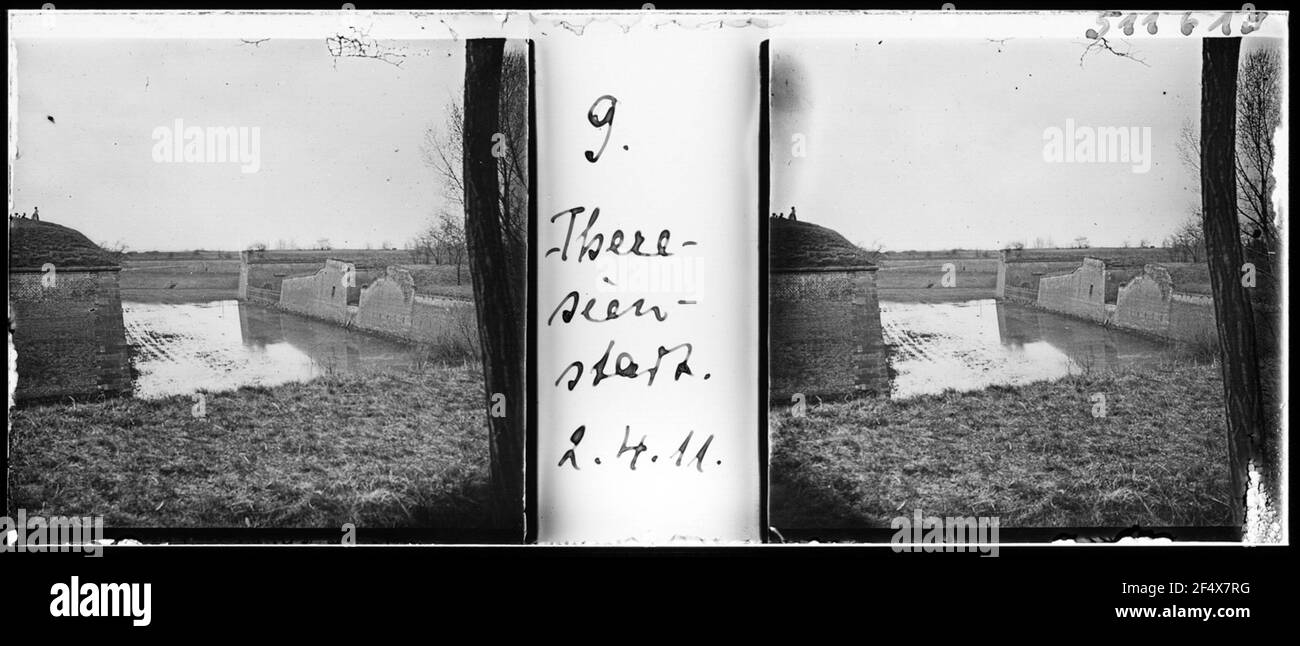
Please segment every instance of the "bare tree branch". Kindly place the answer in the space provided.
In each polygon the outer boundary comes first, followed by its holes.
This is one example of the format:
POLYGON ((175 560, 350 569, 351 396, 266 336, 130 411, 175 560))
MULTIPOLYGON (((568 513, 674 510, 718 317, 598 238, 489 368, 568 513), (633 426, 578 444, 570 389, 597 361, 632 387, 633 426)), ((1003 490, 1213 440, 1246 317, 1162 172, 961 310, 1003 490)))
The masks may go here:
MULTIPOLYGON (((528 71, 526 55, 521 51, 506 50, 501 65, 502 79, 498 115, 499 138, 495 139, 501 153, 496 159, 498 213, 500 229, 510 243, 508 249, 525 249, 528 187, 527 161, 528 123, 528 71)), ((463 148, 465 115, 461 102, 454 100, 447 105, 447 120, 443 126, 429 127, 420 149, 425 164, 431 167, 443 182, 447 200, 464 208, 463 148)))
MULTIPOLYGON (((1267 291, 1280 289, 1276 279, 1279 274, 1278 259, 1281 246, 1281 226, 1272 203, 1272 193, 1274 189, 1273 166, 1275 157, 1274 134, 1281 121, 1281 55, 1277 47, 1262 47, 1242 55, 1238 65, 1235 118, 1235 151, 1232 172, 1236 187, 1236 207, 1246 259, 1256 265, 1256 274, 1263 279, 1259 285, 1267 291)), ((1189 170, 1200 176, 1201 135, 1188 121, 1183 127, 1177 144, 1180 158, 1189 170)))
POLYGON ((1099 37, 1090 41, 1084 50, 1080 57, 1080 66, 1082 66, 1087 55, 1093 52, 1106 51, 1118 57, 1132 60, 1145 66, 1149 67, 1149 64, 1132 53, 1131 49, 1123 51, 1115 49, 1105 37, 1099 37))

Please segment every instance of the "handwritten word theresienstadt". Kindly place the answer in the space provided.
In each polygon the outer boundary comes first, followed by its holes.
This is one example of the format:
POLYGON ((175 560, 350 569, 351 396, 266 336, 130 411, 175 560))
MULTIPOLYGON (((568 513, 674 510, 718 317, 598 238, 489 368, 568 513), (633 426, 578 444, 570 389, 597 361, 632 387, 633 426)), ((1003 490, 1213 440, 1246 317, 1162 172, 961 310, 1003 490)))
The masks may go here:
MULTIPOLYGON (((674 381, 678 381, 684 375, 693 375, 692 371, 688 364, 693 348, 692 343, 682 343, 671 348, 659 345, 657 358, 652 368, 643 371, 630 353, 621 351, 615 359, 612 373, 606 371, 615 342, 610 340, 603 354, 592 366, 593 373, 592 386, 597 386, 606 379, 613 377, 621 377, 634 380, 642 374, 649 374, 648 386, 652 386, 665 357, 684 348, 686 356, 677 364, 674 374, 674 381)), ((585 371, 584 363, 579 360, 569 364, 554 382, 557 388, 571 371, 576 369, 576 374, 565 384, 571 392, 582 378, 585 371)), ((704 379, 708 379, 711 375, 705 374, 704 379)))
MULTIPOLYGON (((586 225, 579 234, 580 244, 577 261, 596 260, 602 251, 617 255, 632 255, 646 257, 668 257, 674 254, 668 250, 672 233, 666 228, 659 233, 654 253, 642 252, 642 246, 646 240, 644 234, 638 230, 633 232, 633 240, 630 248, 624 250, 622 246, 627 239, 624 230, 617 229, 610 233, 607 243, 605 234, 598 232, 593 234, 592 230, 600 216, 600 208, 596 207, 591 211, 586 225)), ((553 224, 565 215, 569 216, 564 244, 560 247, 551 247, 544 256, 548 257, 558 252, 562 261, 568 261, 570 248, 574 238, 574 229, 578 215, 587 211, 584 207, 579 206, 559 212, 550 219, 553 224)), ((684 247, 697 245, 694 241, 684 241, 679 246, 684 247)))

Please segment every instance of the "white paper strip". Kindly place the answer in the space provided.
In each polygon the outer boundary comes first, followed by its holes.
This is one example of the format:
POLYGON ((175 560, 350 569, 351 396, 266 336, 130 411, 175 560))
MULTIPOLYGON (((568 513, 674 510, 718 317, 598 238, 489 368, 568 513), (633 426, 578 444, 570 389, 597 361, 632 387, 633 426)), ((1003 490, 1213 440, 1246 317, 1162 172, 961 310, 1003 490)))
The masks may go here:
POLYGON ((596 23, 579 36, 568 32, 542 39, 536 49, 538 132, 538 431, 539 539, 543 542, 665 542, 674 540, 743 541, 759 538, 759 472, 757 402, 757 226, 757 156, 760 60, 754 38, 729 31, 682 31, 674 27, 629 38, 613 25, 596 23))

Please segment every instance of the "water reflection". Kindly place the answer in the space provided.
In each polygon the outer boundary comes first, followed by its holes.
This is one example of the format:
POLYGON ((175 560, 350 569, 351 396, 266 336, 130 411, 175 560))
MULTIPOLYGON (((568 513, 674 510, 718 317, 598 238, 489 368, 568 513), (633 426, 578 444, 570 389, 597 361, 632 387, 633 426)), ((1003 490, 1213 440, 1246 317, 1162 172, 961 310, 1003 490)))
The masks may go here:
POLYGON ((231 300, 206 303, 183 303, 179 304, 123 302, 123 309, 128 342, 136 347, 135 365, 137 370, 136 395, 148 398, 190 393, 200 390, 212 391, 233 389, 243 385, 272 385, 339 372, 352 373, 398 369, 411 365, 415 351, 411 346, 353 331, 334 325, 247 303, 231 300))
POLYGON ((905 398, 949 389, 973 390, 999 384, 1014 385, 1058 378, 1072 373, 1153 364, 1170 355, 1171 345, 1133 334, 1024 306, 987 299, 954 303, 925 303, 881 302, 881 313, 885 342, 893 346, 893 398, 905 398))

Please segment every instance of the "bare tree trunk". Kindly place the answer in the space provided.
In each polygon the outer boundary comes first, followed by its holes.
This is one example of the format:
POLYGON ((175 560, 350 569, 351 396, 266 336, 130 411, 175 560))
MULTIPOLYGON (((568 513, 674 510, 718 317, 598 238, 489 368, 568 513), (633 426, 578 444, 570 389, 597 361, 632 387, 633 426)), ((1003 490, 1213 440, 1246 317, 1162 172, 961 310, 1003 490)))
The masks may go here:
POLYGON ((1200 169, 1206 247, 1221 353, 1221 367, 1225 394, 1230 485, 1230 503, 1234 525, 1241 526, 1245 518, 1244 505, 1252 457, 1260 456, 1266 431, 1252 307, 1241 283, 1243 261, 1237 211, 1235 164, 1235 103, 1240 38, 1205 38, 1203 48, 1200 169))
POLYGON ((464 97, 463 170, 465 193, 465 232, 477 312, 478 327, 489 411, 495 394, 506 396, 506 416, 488 416, 493 522, 498 527, 523 530, 524 478, 524 303, 517 297, 523 294, 521 269, 510 264, 521 255, 509 247, 509 233, 503 229, 499 198, 497 160, 492 153, 494 134, 500 132, 499 106, 505 41, 501 39, 472 39, 467 41, 464 97))

